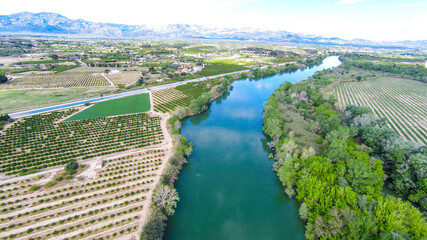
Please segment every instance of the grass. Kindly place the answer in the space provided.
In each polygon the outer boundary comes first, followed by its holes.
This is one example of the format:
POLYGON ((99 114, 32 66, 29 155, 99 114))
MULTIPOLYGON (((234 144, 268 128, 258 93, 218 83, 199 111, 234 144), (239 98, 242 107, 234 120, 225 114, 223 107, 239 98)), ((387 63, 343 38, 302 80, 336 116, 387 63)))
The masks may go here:
POLYGON ((113 89, 109 87, 98 87, 96 88, 69 88, 47 89, 16 90, 4 90, 0 91, 0 114, 17 112, 37 108, 45 107, 68 102, 98 97, 102 94, 106 95, 112 92, 113 89))
POLYGON ((97 103, 91 107, 88 108, 67 119, 67 121, 87 119, 101 117, 120 115, 134 113, 145 112, 150 110, 150 101, 148 93, 141 94, 120 98, 97 103))
POLYGON ((201 76, 211 76, 226 73, 238 71, 248 69, 245 67, 240 65, 228 63, 218 62, 214 62, 205 66, 202 71, 198 72, 197 74, 201 76))

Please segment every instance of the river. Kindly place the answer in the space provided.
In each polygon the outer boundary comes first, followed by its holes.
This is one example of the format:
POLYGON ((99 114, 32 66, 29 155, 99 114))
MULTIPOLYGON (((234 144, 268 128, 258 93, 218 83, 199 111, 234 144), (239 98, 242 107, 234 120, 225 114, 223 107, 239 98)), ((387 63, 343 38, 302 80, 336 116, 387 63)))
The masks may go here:
POLYGON ((184 166, 176 186, 180 196, 176 213, 169 219, 165 238, 169 240, 182 239, 246 239, 294 239, 304 239, 304 223, 299 219, 298 212, 299 205, 297 201, 286 196, 283 188, 272 170, 274 161, 268 158, 270 151, 266 144, 267 140, 262 131, 263 117, 263 104, 279 85, 286 81, 295 83, 311 76, 317 71, 337 66, 341 63, 337 57, 327 57, 321 65, 291 73, 281 74, 256 80, 252 79, 244 79, 233 82, 231 91, 212 103, 208 110, 201 114, 187 118, 183 121, 182 134, 195 145, 194 153, 188 159, 189 163, 184 166))

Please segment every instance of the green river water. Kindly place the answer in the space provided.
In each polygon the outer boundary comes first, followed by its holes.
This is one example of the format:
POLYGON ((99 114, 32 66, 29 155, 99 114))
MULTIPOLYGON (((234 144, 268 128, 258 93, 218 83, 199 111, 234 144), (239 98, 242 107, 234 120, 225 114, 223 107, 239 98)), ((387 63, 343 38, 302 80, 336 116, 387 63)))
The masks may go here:
POLYGON ((297 201, 286 196, 284 190, 272 169, 274 161, 268 158, 270 151, 266 144, 267 140, 262 131, 263 117, 263 104, 279 85, 286 81, 297 82, 312 76, 316 71, 337 66, 341 63, 337 57, 329 57, 320 65, 291 73, 281 74, 256 80, 252 79, 243 79, 234 82, 232 90, 212 103, 208 110, 201 114, 187 118, 183 122, 182 135, 194 144, 194 151, 182 171, 176 186, 180 196, 180 200, 175 214, 168 222, 165 239, 169 240, 182 239, 258 239, 304 239, 304 223, 299 219, 298 212, 299 205, 297 201))

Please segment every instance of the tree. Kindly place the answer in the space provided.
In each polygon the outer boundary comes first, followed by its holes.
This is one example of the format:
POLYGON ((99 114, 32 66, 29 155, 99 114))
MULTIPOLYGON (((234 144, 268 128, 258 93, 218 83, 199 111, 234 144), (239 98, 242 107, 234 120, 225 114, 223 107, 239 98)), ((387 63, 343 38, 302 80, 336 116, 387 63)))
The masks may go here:
POLYGON ((144 82, 144 78, 145 77, 141 76, 136 83, 136 86, 141 86, 144 82))
POLYGON ((204 92, 197 98, 192 100, 189 105, 190 108, 193 113, 197 113, 206 110, 208 105, 210 102, 211 94, 206 92, 204 92))
POLYGON ((369 165, 361 161, 350 158, 347 161, 347 171, 345 177, 349 184, 355 192, 359 193, 368 194, 373 194, 375 189, 379 186, 379 190, 382 185, 382 179, 375 173, 371 169, 369 165))
POLYGON ((141 240, 159 240, 163 239, 164 234, 164 230, 166 226, 166 225, 163 221, 159 220, 154 220, 147 222, 143 229, 143 231, 141 235, 141 240))
POLYGON ((0 70, 0 83, 4 83, 7 82, 7 77, 6 77, 4 72, 0 70))
POLYGON ((299 209, 299 215, 302 220, 307 220, 308 218, 309 209, 308 208, 306 204, 304 203, 302 203, 299 209))
POLYGON ((357 81, 361 81, 362 79, 362 77, 361 76, 357 76, 356 79, 357 81))
POLYGON ((190 141, 190 144, 185 137, 181 137, 181 145, 178 146, 177 149, 179 151, 184 155, 186 155, 188 157, 190 156, 193 150, 193 145, 190 141))
POLYGON ((59 58, 60 57, 56 54, 50 54, 49 57, 53 59, 51 60, 58 60, 59 58))
POLYGON ((64 168, 64 170, 70 173, 71 174, 75 172, 78 168, 79 167, 78 163, 74 160, 72 160, 68 162, 64 168))
POLYGON ((171 215, 175 212, 175 208, 179 199, 178 192, 177 194, 176 190, 168 186, 163 186, 154 193, 153 198, 154 204, 164 211, 165 214, 170 216, 171 215))

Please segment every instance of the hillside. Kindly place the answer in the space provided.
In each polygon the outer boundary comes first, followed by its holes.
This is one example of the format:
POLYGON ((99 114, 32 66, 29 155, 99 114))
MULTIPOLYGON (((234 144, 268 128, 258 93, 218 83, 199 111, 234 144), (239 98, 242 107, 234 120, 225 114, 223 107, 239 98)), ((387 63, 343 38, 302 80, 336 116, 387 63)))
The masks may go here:
POLYGON ((199 39, 218 39, 231 40, 254 41, 284 42, 329 45, 363 46, 378 47, 409 48, 427 48, 427 41, 378 42, 371 41, 360 39, 346 40, 338 38, 328 38, 312 35, 293 33, 285 31, 271 31, 258 29, 246 28, 242 29, 230 28, 221 29, 217 28, 209 28, 196 25, 178 24, 172 24, 159 27, 155 27, 147 25, 128 25, 108 23, 97 23, 86 21, 81 19, 75 20, 69 19, 59 14, 43 12, 39 13, 22 12, 9 15, 0 15, 0 33, 14 34, 45 35, 57 34, 62 35, 72 35, 80 37, 131 38, 148 38, 199 39))

